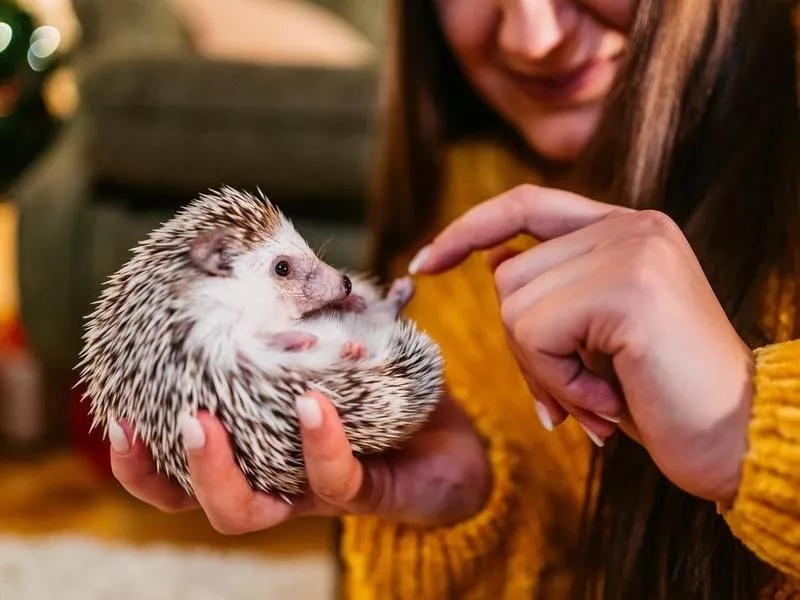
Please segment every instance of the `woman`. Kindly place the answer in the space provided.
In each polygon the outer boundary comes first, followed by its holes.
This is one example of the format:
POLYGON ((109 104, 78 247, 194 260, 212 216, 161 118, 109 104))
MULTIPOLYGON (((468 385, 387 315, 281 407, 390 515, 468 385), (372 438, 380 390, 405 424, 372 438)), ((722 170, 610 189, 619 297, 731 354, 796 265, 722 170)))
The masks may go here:
POLYGON ((148 457, 125 423, 111 429, 114 473, 132 494, 168 511, 202 507, 215 527, 226 534, 257 530, 304 513, 344 515, 343 553, 348 591, 354 598, 531 598, 594 597, 636 599, 787 597, 800 573, 800 376, 795 365, 799 358, 794 292, 798 271, 798 148, 794 2, 749 0, 612 0, 408 0, 395 2, 384 159, 378 185, 376 267, 385 277, 399 273, 426 238, 448 226, 411 264, 425 273, 409 312, 440 342, 448 362, 448 394, 427 428, 399 452, 361 462, 352 457, 330 401, 315 394, 297 399, 311 491, 293 507, 249 490, 233 462, 224 429, 205 413, 184 422, 184 433, 197 503, 155 475, 148 457), (497 247, 489 263, 473 251, 497 247))

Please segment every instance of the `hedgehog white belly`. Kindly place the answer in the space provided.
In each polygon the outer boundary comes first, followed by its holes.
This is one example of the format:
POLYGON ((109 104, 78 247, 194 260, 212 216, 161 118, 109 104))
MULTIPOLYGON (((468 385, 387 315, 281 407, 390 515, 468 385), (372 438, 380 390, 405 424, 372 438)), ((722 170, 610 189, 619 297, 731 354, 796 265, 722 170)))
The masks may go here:
MULTIPOLYGON (((218 414, 232 435, 239 464, 256 489, 279 493, 286 499, 300 492, 305 479, 301 446, 294 410, 294 399, 310 388, 328 394, 336 406, 354 452, 359 455, 380 452, 395 447, 422 426, 440 398, 442 379, 441 358, 433 341, 409 322, 374 323, 357 315, 344 314, 321 317, 307 323, 294 323, 291 330, 312 333, 319 339, 314 348, 291 352, 270 349, 252 330, 231 336, 228 351, 213 358, 225 372, 225 366, 236 362, 238 375, 221 375, 233 382, 241 377, 242 357, 253 366, 248 382, 242 382, 230 399, 214 403, 218 414), (362 341, 367 347, 368 357, 353 361, 342 359, 340 354, 343 343, 353 340, 362 341)), ((174 447, 156 454, 156 458, 165 460, 165 470, 173 474, 190 494, 191 484, 185 474, 185 464, 174 447), (177 469, 171 462, 177 458, 181 461, 177 469)), ((205 408, 201 401, 196 408, 205 408)))

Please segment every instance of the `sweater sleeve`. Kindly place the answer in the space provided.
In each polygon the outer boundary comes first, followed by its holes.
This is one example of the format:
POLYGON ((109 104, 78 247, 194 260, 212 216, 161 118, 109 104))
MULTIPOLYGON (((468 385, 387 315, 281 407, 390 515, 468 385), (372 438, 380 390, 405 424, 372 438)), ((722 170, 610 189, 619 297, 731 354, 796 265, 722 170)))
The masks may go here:
POLYGON ((751 420, 748 433, 749 449, 745 458, 739 491, 730 509, 723 513, 733 533, 762 560, 791 577, 800 579, 800 339, 763 347, 755 351, 754 394, 751 420))

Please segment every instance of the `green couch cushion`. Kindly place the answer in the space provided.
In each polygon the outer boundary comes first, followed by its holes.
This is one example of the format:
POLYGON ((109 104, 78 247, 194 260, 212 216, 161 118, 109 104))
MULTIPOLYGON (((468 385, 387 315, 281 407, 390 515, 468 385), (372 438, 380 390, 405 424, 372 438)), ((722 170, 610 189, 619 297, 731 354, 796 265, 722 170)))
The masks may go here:
POLYGON ((83 81, 81 109, 91 123, 87 150, 96 177, 102 180, 180 190, 194 190, 228 184, 251 187, 259 186, 269 195, 286 202, 311 202, 324 211, 326 200, 337 197, 338 207, 360 213, 370 174, 377 76, 373 69, 282 68, 202 60, 198 57, 168 56, 121 59, 108 68, 95 70, 83 81))

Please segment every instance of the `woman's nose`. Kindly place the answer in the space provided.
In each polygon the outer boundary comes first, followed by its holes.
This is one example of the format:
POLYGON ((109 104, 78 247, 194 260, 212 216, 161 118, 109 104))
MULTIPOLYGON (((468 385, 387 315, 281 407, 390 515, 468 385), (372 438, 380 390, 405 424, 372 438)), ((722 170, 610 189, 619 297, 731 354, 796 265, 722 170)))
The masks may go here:
POLYGON ((498 44, 501 50, 511 62, 536 61, 545 58, 562 43, 574 25, 576 8, 570 0, 501 0, 502 10, 499 27, 498 44))

